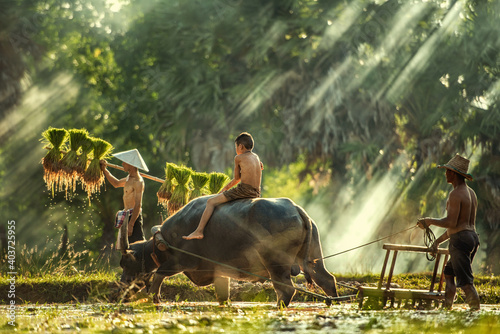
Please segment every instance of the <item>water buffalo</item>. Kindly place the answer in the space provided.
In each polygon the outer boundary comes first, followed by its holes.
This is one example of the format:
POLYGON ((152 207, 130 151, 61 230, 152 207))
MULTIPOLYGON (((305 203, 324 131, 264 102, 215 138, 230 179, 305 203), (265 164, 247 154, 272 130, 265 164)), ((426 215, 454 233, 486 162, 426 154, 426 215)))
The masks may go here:
MULTIPOLYGON (((120 238, 122 257, 120 264, 123 269, 122 282, 129 282, 141 273, 150 273, 156 270, 149 292, 154 294, 154 301, 159 302, 161 285, 164 278, 183 272, 192 282, 201 287, 214 283, 218 301, 222 303, 229 299, 229 279, 252 281, 263 281, 263 277, 272 279, 279 306, 288 306, 295 293, 291 280, 292 265, 298 264, 307 277, 317 283, 328 296, 337 297, 336 278, 325 269, 317 226, 302 208, 287 198, 266 198, 237 200, 217 206, 205 230, 203 240, 184 240, 182 236, 187 235, 195 229, 205 208, 207 200, 210 196, 203 196, 193 200, 176 213, 163 222, 160 229, 162 238, 171 246, 164 251, 160 251, 153 238, 128 245, 127 238, 120 238), (173 248, 197 254, 209 259, 238 268, 244 272, 192 256, 173 248), (157 260, 153 261, 152 253, 156 254, 157 260), (262 277, 248 274, 253 273, 262 277)), ((120 235, 126 236, 126 225, 120 235)))

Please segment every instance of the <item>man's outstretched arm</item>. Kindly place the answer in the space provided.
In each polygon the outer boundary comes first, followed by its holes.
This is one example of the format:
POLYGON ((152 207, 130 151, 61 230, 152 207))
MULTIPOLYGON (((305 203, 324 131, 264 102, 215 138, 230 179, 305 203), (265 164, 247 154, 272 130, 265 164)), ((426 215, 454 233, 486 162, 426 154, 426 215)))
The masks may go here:
POLYGON ((118 179, 111 174, 106 168, 107 164, 105 160, 101 160, 100 163, 101 170, 102 170, 104 175, 111 185, 116 188, 119 187, 123 187, 125 186, 126 178, 118 179))

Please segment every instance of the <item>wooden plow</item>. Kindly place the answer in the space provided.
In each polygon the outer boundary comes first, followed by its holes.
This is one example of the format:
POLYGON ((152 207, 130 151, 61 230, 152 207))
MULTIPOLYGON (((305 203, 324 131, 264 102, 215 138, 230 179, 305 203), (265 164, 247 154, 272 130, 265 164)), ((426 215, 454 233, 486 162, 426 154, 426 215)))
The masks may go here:
POLYGON ((370 287, 362 286, 358 288, 359 307, 361 310, 365 298, 367 298, 367 308, 380 309, 386 307, 388 301, 390 302, 389 307, 407 307, 422 309, 436 307, 438 307, 440 302, 444 301, 443 283, 444 279, 444 269, 449 257, 449 253, 447 249, 439 248, 437 252, 431 282, 428 290, 392 288, 391 283, 392 279, 398 252, 406 252, 429 253, 431 249, 421 246, 388 244, 384 244, 382 248, 387 251, 377 287, 370 287), (384 284, 384 280, 388 262, 391 252, 393 252, 392 260, 386 282, 384 284), (436 277, 439 277, 439 283, 437 289, 435 290, 436 277), (444 254, 444 260, 441 266, 440 261, 444 254))

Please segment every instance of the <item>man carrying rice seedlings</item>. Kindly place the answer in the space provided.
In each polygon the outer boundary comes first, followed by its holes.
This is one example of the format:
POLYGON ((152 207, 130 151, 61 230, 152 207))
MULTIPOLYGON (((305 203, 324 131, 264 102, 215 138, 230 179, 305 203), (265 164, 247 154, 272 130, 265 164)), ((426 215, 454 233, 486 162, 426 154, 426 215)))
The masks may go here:
POLYGON ((215 196, 208 199, 206 207, 204 211, 197 229, 188 236, 183 236, 185 240, 200 239, 204 237, 203 233, 204 229, 210 218, 216 206, 229 201, 244 198, 255 198, 260 197, 260 188, 263 165, 257 154, 253 153, 254 142, 252 137, 249 133, 245 132, 239 135, 235 141, 235 145, 236 155, 234 159, 234 168, 233 179, 215 196), (237 185, 237 187, 231 188, 237 185))
POLYGON ((115 223, 115 227, 119 228, 124 224, 128 224, 128 239, 129 243, 145 240, 143 229, 142 206, 142 201, 144 189, 144 180, 137 170, 139 168, 147 172, 149 171, 145 163, 137 149, 121 152, 112 155, 122 161, 122 165, 125 172, 128 172, 128 176, 119 180, 111 174, 106 168, 107 164, 105 160, 100 161, 101 168, 106 178, 115 188, 120 187, 124 188, 123 200, 124 204, 124 209, 117 212, 115 223))

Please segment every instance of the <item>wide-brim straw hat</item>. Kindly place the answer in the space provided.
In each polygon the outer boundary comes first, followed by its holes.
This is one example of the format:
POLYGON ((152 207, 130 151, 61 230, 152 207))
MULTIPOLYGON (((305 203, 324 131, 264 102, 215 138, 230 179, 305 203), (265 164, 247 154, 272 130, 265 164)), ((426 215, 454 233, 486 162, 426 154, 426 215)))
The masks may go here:
POLYGON ((446 164, 442 165, 438 165, 437 168, 445 168, 455 172, 463 176, 467 179, 471 181, 473 180, 473 179, 472 175, 467 173, 468 171, 470 161, 467 159, 463 157, 458 154, 457 154, 446 164))
POLYGON ((126 163, 139 169, 141 169, 147 172, 149 172, 149 170, 147 166, 142 157, 137 149, 133 149, 131 150, 125 151, 113 154, 113 156, 122 161, 126 163))

